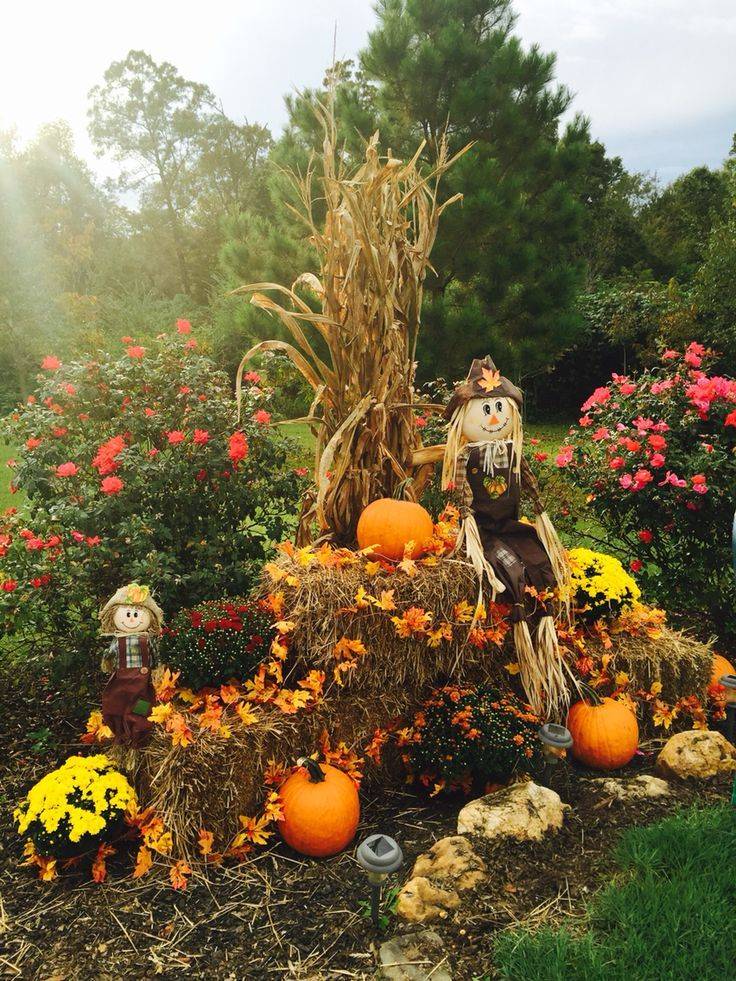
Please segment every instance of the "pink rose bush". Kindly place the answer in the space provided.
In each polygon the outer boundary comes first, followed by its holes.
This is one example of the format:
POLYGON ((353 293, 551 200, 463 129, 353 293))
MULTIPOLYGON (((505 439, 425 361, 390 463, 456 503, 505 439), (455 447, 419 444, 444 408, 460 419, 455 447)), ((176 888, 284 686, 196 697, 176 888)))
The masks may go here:
POLYGON ((634 379, 614 374, 609 384, 596 388, 581 408, 582 416, 557 453, 556 465, 587 494, 587 503, 637 574, 644 590, 674 612, 710 615, 716 632, 736 635, 736 591, 731 564, 731 529, 736 502, 736 379, 707 373, 711 353, 694 341, 683 351, 665 350, 660 364, 634 379))
POLYGON ((181 608, 221 594, 247 594, 275 542, 289 536, 304 478, 296 478, 289 464, 290 445, 278 428, 264 424, 270 392, 251 383, 245 385, 240 423, 230 382, 201 352, 188 321, 180 321, 171 331, 142 347, 126 336, 114 352, 67 365, 51 355, 43 359, 36 393, 2 424, 2 438, 19 449, 11 472, 12 488, 25 491, 25 502, 0 516, 0 631, 42 652, 53 651, 61 670, 66 660, 83 656, 97 645, 97 604, 126 580, 150 583, 169 617, 181 608))

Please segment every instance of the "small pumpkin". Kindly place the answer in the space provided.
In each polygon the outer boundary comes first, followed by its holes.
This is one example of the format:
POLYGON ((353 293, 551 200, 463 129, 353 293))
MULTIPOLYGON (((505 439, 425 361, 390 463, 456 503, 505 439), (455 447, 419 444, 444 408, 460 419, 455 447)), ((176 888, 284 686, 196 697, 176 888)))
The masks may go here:
POLYGON ((730 661, 722 655, 714 654, 713 658, 711 678, 709 684, 711 686, 720 683, 720 679, 723 675, 732 674, 736 674, 736 669, 730 661))
POLYGON ((608 697, 591 702, 582 700, 572 705, 568 713, 567 726, 573 738, 572 755, 580 762, 594 769, 613 770, 628 764, 637 750, 639 734, 636 716, 626 705, 608 697))
POLYGON ((300 758, 297 768, 281 786, 279 792, 282 804, 283 817, 277 824, 285 842, 300 853, 312 857, 328 857, 336 854, 348 846, 355 836, 360 816, 359 796, 355 783, 342 771, 335 767, 306 758, 300 758))
POLYGON ((357 538, 360 549, 375 546, 376 554, 391 561, 398 561, 404 558, 406 547, 409 542, 415 543, 409 553, 411 558, 418 558, 425 550, 428 541, 432 538, 434 529, 431 517, 425 508, 414 502, 389 498, 375 500, 365 508, 359 519, 357 527, 357 538))

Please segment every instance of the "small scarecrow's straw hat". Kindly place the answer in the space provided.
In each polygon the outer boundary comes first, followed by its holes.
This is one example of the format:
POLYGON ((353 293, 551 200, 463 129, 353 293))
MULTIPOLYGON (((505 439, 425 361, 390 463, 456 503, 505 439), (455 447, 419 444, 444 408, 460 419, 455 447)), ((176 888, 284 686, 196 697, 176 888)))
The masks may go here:
POLYGON ((120 606, 136 606, 146 608, 152 615, 152 622, 148 632, 155 634, 160 634, 164 616, 163 611, 153 599, 149 587, 135 583, 130 583, 118 589, 102 608, 98 615, 101 622, 101 634, 116 634, 113 618, 115 611, 120 606))

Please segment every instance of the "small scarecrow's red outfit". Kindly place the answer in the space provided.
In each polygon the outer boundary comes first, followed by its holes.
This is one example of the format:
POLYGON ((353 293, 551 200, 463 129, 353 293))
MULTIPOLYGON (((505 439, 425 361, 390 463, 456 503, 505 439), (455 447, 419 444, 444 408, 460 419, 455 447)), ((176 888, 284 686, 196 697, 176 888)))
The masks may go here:
POLYGON ((148 717, 155 702, 155 693, 151 678, 151 651, 148 637, 144 635, 117 636, 110 645, 110 652, 117 657, 118 668, 108 682, 102 694, 102 711, 104 723, 112 729, 116 743, 138 748, 144 746, 149 740, 153 726, 148 717))

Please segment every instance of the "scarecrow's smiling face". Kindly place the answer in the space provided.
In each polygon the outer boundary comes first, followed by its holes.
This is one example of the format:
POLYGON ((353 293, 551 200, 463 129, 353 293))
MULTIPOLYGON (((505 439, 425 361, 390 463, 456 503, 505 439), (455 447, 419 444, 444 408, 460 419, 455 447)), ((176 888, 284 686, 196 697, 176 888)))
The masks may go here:
POLYGON ((116 607, 113 617, 113 622, 116 629, 119 633, 130 634, 141 633, 147 631, 151 623, 151 615, 148 609, 142 606, 130 605, 116 607))
POLYGON ((473 398, 467 404, 463 421, 462 432, 468 442, 474 443, 511 438, 513 428, 512 411, 509 398, 501 396, 483 398, 473 398))

